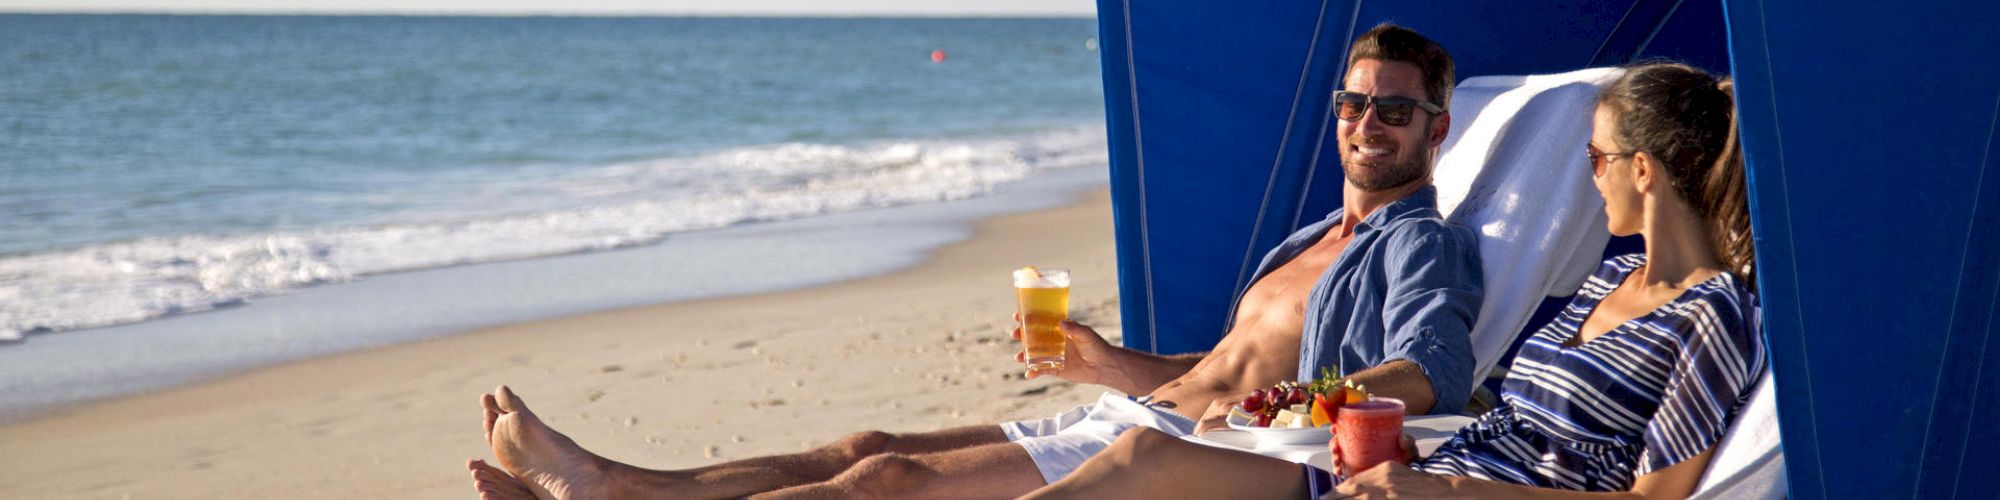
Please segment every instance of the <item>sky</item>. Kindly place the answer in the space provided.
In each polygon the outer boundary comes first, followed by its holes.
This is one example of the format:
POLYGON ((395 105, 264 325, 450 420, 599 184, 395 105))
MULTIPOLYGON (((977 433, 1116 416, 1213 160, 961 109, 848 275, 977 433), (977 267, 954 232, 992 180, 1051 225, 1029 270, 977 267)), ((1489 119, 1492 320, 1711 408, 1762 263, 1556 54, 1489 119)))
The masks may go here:
POLYGON ((569 15, 793 15, 816 16, 1055 16, 1088 17, 1094 15, 1095 0, 437 0, 418 2, 407 0, 0 0, 0 12, 130 12, 153 13, 372 13, 402 14, 569 15))

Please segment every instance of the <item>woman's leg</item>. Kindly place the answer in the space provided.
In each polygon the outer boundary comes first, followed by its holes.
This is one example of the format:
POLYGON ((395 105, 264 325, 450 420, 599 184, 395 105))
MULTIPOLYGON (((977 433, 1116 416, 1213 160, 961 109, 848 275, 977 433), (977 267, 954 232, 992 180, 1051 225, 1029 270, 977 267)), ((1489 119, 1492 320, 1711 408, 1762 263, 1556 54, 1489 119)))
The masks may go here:
POLYGON ((1282 460, 1244 452, 1196 444, 1143 426, 1124 433, 1109 447, 1065 478, 1022 498, 1303 498, 1306 494, 1305 476, 1301 465, 1282 460))

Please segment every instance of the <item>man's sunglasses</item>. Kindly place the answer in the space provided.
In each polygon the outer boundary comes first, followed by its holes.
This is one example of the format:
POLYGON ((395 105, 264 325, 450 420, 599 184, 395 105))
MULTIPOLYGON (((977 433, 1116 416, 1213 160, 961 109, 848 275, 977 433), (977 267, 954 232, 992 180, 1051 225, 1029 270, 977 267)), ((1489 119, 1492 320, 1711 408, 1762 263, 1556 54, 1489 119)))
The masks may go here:
POLYGON ((1338 91, 1333 94, 1333 101, 1336 117, 1343 121, 1355 122, 1361 119, 1371 105, 1375 108, 1376 116, 1382 124, 1392 126, 1405 126, 1412 120, 1415 110, 1420 109, 1434 115, 1441 114, 1443 109, 1434 104, 1406 97, 1384 96, 1375 96, 1356 92, 1338 91))

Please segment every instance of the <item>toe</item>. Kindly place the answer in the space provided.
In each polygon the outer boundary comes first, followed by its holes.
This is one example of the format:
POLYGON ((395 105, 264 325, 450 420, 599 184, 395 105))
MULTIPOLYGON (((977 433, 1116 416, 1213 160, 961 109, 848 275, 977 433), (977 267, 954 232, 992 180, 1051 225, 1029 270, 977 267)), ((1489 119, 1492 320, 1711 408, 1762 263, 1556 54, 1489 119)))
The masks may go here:
POLYGON ((482 419, 482 423, 485 437, 489 444, 492 440, 493 431, 497 420, 501 414, 488 410, 483 412, 482 419))
POLYGON ((512 476, 507 476, 502 472, 496 469, 487 468, 473 472, 473 477, 477 480, 483 483, 504 483, 506 478, 512 476))
POLYGON ((481 498, 532 498, 532 493, 517 479, 485 463, 481 459, 469 462, 468 467, 472 469, 475 489, 481 493, 481 498))
POLYGON ((481 403, 484 410, 489 413, 505 413, 506 410, 502 408, 496 396, 497 392, 493 394, 484 394, 481 398, 481 403))
POLYGON ((513 393, 509 387, 502 385, 496 391, 495 396, 502 413, 523 412, 527 412, 526 403, 513 393))
POLYGON ((482 421, 485 439, 491 444, 493 437, 493 431, 496 421, 500 415, 495 401, 492 395, 482 395, 482 404, 483 408, 482 421))

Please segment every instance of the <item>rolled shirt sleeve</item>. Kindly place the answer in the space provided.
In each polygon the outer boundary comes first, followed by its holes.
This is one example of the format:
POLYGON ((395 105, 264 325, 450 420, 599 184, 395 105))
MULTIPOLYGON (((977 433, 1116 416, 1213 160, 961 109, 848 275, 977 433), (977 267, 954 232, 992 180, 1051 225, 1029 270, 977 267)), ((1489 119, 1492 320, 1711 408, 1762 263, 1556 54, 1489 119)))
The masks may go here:
POLYGON ((1436 221, 1421 221, 1418 225, 1433 226, 1413 231, 1399 231, 1389 235, 1388 273, 1382 315, 1386 329, 1382 361, 1408 360, 1420 366, 1434 392, 1435 400, 1431 414, 1455 414, 1462 410, 1471 396, 1474 359, 1469 335, 1478 314, 1483 295, 1483 277, 1475 238, 1467 228, 1436 221))

